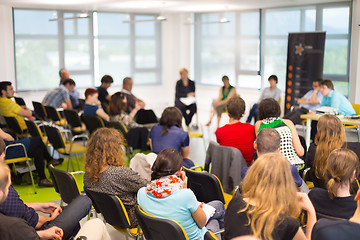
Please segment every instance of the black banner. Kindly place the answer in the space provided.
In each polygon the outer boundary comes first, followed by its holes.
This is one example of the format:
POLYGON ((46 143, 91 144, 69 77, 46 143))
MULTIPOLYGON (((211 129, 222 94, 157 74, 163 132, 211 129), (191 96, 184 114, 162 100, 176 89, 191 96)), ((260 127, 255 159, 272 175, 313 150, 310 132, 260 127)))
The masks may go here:
POLYGON ((285 106, 285 114, 290 110, 291 106, 296 105, 298 100, 305 95, 308 91, 312 89, 312 82, 318 78, 322 78, 323 72, 324 51, 325 39, 325 32, 309 32, 305 33, 289 33, 288 40, 288 49, 287 66, 286 83, 285 106))

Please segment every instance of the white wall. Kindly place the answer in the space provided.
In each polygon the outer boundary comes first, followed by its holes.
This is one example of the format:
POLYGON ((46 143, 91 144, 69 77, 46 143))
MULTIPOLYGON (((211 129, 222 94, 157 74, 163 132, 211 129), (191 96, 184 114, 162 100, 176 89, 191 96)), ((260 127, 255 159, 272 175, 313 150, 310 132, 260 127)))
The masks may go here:
POLYGON ((0 81, 10 81, 15 82, 15 72, 14 59, 13 36, 12 13, 12 7, 0 5, 0 62, 0 81))
POLYGON ((360 92, 360 25, 360 0, 353 0, 352 27, 351 45, 350 58, 350 72, 349 97, 351 102, 360 104, 360 94, 356 94, 360 92))

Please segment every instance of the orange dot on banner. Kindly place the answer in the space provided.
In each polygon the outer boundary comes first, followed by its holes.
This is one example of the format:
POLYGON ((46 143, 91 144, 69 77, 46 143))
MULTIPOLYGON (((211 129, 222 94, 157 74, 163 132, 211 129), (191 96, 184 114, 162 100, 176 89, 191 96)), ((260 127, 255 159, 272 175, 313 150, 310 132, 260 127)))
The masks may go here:
POLYGON ((291 96, 287 96, 287 101, 291 101, 291 96))
POLYGON ((292 81, 289 80, 288 83, 289 86, 292 86, 292 81))
POLYGON ((291 79, 292 79, 293 76, 292 73, 288 73, 288 78, 291 79))
POLYGON ((288 94, 291 94, 292 91, 291 88, 288 88, 287 91, 288 94))
POLYGON ((288 102, 286 105, 287 110, 288 109, 292 108, 291 107, 291 106, 288 102))
POLYGON ((293 70, 293 66, 291 65, 288 66, 289 71, 292 71, 293 70))

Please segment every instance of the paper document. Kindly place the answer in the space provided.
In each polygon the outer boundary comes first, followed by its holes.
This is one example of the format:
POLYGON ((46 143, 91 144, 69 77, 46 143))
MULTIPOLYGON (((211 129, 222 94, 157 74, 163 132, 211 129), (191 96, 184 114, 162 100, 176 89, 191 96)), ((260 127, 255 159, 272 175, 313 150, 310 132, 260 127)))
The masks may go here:
MULTIPOLYGON (((203 203, 203 211, 205 212, 206 218, 206 222, 208 222, 211 217, 215 214, 216 209, 213 207, 205 203, 203 203)), ((199 205, 201 204, 200 202, 199 205)))
POLYGON ((195 103, 195 97, 191 96, 189 97, 184 97, 180 98, 180 101, 187 106, 191 105, 191 104, 195 103))

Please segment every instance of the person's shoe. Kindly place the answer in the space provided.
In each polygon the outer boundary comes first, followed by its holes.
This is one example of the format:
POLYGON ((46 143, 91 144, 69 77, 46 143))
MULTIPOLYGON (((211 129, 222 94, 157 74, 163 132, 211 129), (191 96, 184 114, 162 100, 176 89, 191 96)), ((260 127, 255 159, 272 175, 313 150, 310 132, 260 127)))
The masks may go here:
POLYGON ((46 178, 41 180, 40 180, 38 184, 39 187, 52 187, 55 185, 47 179, 46 178))
POLYGON ((62 164, 62 162, 65 160, 62 158, 58 158, 60 159, 53 159, 48 162, 48 164, 53 164, 51 165, 56 166, 62 164))

